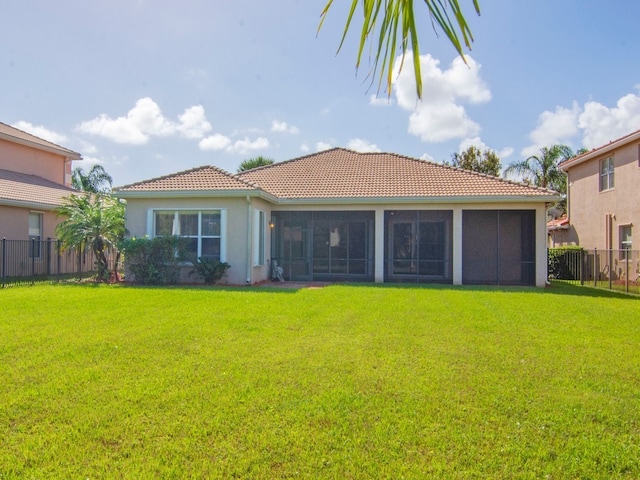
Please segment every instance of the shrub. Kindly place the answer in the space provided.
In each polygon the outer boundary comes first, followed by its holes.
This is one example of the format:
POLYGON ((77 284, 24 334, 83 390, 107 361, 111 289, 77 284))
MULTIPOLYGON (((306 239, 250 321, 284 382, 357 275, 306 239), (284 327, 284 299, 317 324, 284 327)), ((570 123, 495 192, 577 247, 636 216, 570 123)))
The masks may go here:
POLYGON ((565 246, 567 247, 551 248, 548 249, 548 276, 550 279, 571 280, 579 280, 582 266, 583 248, 579 246, 565 246))
POLYGON ((197 260, 192 262, 194 269, 188 274, 190 275, 195 274, 204 280, 204 283, 210 285, 214 284, 222 278, 226 274, 226 270, 230 268, 229 264, 225 262, 221 262, 216 259, 208 257, 199 257, 197 260))
POLYGON ((125 272, 132 277, 131 282, 146 285, 169 285, 177 283, 179 276, 180 263, 185 260, 186 252, 186 239, 176 236, 168 236, 152 238, 132 238, 123 240, 120 244, 120 248, 125 254, 125 272))

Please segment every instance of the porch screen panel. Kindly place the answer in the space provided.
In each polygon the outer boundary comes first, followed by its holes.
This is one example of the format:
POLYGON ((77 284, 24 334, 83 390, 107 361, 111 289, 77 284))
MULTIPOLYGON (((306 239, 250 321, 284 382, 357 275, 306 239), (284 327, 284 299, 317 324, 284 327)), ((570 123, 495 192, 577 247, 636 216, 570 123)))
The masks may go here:
POLYGON ((498 284, 498 212, 482 210, 464 210, 463 215, 462 242, 463 249, 462 256, 463 265, 462 272, 462 281, 466 284, 498 284))
POLYGON ((468 284, 535 285, 535 210, 464 210, 463 215, 463 232, 462 239, 463 255, 462 282, 468 284))

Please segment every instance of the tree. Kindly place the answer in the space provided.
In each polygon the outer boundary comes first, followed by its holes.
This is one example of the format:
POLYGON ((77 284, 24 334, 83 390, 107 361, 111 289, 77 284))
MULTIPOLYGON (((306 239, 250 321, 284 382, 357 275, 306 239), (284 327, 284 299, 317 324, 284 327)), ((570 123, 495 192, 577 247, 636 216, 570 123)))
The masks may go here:
MULTIPOLYGON (((363 21, 355 69, 359 68, 366 43, 377 38, 377 47, 370 75, 374 78, 381 62, 378 90, 386 77, 386 91, 390 96, 397 48, 401 48, 402 54, 400 69, 402 68, 407 51, 411 50, 416 83, 416 92, 419 99, 422 95, 422 85, 418 34, 413 0, 352 0, 352 2, 338 51, 342 48, 358 4, 362 3, 363 21)), ((458 0, 424 0, 431 23, 437 35, 439 29, 445 34, 460 56, 464 59, 462 43, 470 50, 473 38, 470 28, 463 13, 458 0)), ((334 1, 329 0, 321 13, 320 30, 334 1)), ((480 15, 480 10, 478 0, 472 0, 476 13, 480 15)))
POLYGON ((86 174, 81 167, 75 168, 72 173, 72 187, 81 191, 93 193, 110 193, 113 179, 104 169, 101 165, 94 164, 86 174))
POLYGON ((509 165, 505 170, 505 175, 517 174, 525 181, 539 187, 552 189, 564 194, 566 191, 566 175, 559 169, 558 164, 562 161, 573 157, 574 154, 571 148, 565 145, 552 145, 554 146, 541 148, 540 155, 533 155, 522 161, 514 162, 509 165))
POLYGON ((495 151, 488 149, 483 152, 475 146, 470 146, 467 150, 461 153, 454 153, 452 156, 452 166, 485 174, 495 176, 500 176, 502 167, 500 159, 495 152, 495 151))
POLYGON ((261 156, 252 158, 247 159, 242 162, 238 168, 238 172, 243 172, 252 169, 273 164, 275 160, 261 156))
MULTIPOLYGON (((83 250, 90 247, 96 261, 98 280, 105 281, 109 279, 109 268, 107 253, 110 248, 116 248, 117 242, 123 238, 125 233, 124 204, 114 197, 98 194, 77 195, 73 194, 65 198, 65 203, 56 210, 57 215, 66 217, 56 228, 56 234, 66 248, 77 248, 83 250)), ((117 279, 117 265, 119 256, 117 252, 114 273, 117 279)))

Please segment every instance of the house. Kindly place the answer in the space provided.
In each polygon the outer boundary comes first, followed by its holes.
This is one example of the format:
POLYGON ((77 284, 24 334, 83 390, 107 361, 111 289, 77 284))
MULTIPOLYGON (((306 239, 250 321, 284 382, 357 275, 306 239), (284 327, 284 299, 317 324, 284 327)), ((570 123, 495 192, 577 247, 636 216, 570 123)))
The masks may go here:
POLYGON ((62 204, 62 198, 74 193, 71 187, 72 161, 82 159, 80 154, 0 122, 0 237, 12 240, 44 239, 55 236, 55 227, 60 222, 53 210, 62 204))
POLYGON ((126 226, 132 236, 179 234, 189 238, 191 257, 209 256, 230 263, 227 280, 231 284, 254 284, 271 278, 276 266, 282 268, 285 280, 308 281, 401 282, 434 282, 457 284, 546 285, 546 205, 561 199, 556 192, 435 163, 388 153, 358 153, 340 148, 328 150, 233 175, 213 166, 201 167, 113 189, 117 195, 127 200, 126 226))
POLYGON ((633 249, 633 234, 640 222, 640 130, 639 130, 576 157, 563 161, 559 166, 567 175, 567 205, 569 228, 565 244, 578 244, 586 249, 629 250, 633 249))

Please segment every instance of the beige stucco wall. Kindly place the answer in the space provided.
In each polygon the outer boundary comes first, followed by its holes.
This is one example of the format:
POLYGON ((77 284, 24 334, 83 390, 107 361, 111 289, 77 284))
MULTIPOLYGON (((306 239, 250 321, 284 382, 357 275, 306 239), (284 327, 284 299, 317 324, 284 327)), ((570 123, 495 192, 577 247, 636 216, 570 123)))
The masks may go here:
MULTIPOLYGON (((256 208, 264 209, 267 224, 270 218, 270 213, 265 202, 244 197, 237 198, 174 198, 152 199, 127 199, 126 218, 126 226, 129 237, 142 237, 146 235, 152 236, 154 232, 148 231, 148 213, 150 209, 165 209, 169 210, 190 209, 218 209, 226 211, 226 223, 223 228, 226 233, 224 240, 226 255, 222 260, 230 264, 231 268, 227 272, 227 276, 219 283, 237 285, 253 284, 267 279, 269 270, 268 265, 253 265, 253 244, 247 245, 246 239, 249 235, 252 239, 254 234, 249 234, 254 228, 253 213, 256 208)), ((185 266, 185 273, 181 278, 186 281, 196 281, 196 276, 187 277, 191 267, 185 266)), ((267 258, 269 258, 270 246, 269 242, 270 236, 267 230, 265 234, 267 258)))
POLYGON ((42 239, 55 238, 55 227, 60 220, 53 211, 41 210, 36 208, 32 209, 0 205, 0 238, 5 238, 11 240, 28 240, 29 236, 29 213, 34 212, 43 214, 43 232, 42 239))
MULTIPOLYGON (((536 286, 544 286, 547 278, 546 245, 546 215, 544 203, 529 203, 525 202, 508 204, 488 202, 475 204, 441 203, 432 204, 412 203, 391 206, 387 205, 366 203, 342 205, 315 203, 303 205, 274 204, 258 198, 177 198, 147 199, 131 198, 127 199, 126 225, 129 236, 151 236, 152 232, 148 231, 148 210, 153 209, 192 209, 209 208, 226 210, 226 261, 232 266, 223 282, 235 285, 255 284, 270 278, 270 233, 268 229, 265 235, 266 249, 266 265, 254 265, 253 250, 253 243, 247 245, 246 238, 254 239, 254 214, 256 210, 264 210, 267 224, 271 218, 271 211, 374 211, 376 220, 375 234, 375 277, 377 282, 383 281, 384 249, 384 227, 383 222, 385 210, 452 210, 454 239, 453 252, 453 284, 462 284, 462 254, 461 233, 462 211, 469 209, 485 209, 490 210, 503 209, 536 210, 536 286)), ((193 277, 182 276, 185 281, 193 281, 193 277)))
POLYGON ((634 238, 633 249, 640 248, 640 191, 639 145, 633 142, 610 153, 607 153, 568 169, 568 215, 575 237, 569 238, 569 242, 573 241, 587 249, 602 249, 607 248, 606 216, 612 214, 611 248, 619 249, 619 226, 632 224, 634 238), (600 161, 611 156, 614 158, 614 188, 606 191, 599 192, 600 161))
POLYGON ((8 170, 31 175, 36 175, 62 185, 71 186, 71 161, 67 161, 64 156, 29 147, 19 144, 0 139, 0 169, 8 170))

